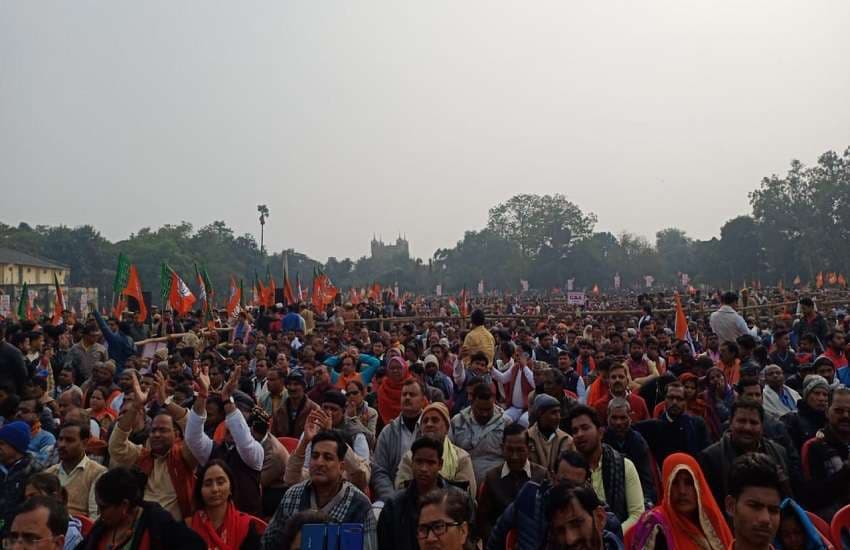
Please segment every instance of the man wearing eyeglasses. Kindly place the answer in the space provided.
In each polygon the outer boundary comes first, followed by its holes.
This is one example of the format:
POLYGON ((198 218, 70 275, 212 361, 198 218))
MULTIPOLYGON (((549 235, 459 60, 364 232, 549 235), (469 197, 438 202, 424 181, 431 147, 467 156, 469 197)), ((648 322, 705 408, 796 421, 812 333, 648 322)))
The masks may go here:
POLYGON ((63 505, 54 499, 42 496, 34 496, 23 504, 14 518, 8 533, 3 539, 2 544, 3 549, 59 550, 63 549, 69 518, 68 514, 63 505))

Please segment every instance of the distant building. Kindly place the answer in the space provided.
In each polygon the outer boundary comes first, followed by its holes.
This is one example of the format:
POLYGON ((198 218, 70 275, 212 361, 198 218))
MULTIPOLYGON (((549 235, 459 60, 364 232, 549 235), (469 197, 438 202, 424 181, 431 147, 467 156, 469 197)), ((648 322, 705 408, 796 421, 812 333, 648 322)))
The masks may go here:
POLYGON ((373 236, 371 243, 371 258, 377 260, 383 261, 402 260, 407 260, 410 258, 408 241, 399 235, 395 244, 386 244, 378 240, 373 236))
POLYGON ((25 283, 29 285, 54 285, 54 274, 60 285, 65 285, 66 281, 70 279, 70 268, 48 259, 36 257, 29 254, 6 248, 0 248, 0 285, 12 285, 17 286, 25 283))

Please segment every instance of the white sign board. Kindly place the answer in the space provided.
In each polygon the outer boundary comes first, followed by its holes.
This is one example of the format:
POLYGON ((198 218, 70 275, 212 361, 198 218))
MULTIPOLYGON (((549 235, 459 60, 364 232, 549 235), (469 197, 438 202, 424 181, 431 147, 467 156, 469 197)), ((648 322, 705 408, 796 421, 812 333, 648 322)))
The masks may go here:
POLYGON ((567 292, 567 303, 571 305, 585 305, 586 301, 586 296, 584 292, 567 292))

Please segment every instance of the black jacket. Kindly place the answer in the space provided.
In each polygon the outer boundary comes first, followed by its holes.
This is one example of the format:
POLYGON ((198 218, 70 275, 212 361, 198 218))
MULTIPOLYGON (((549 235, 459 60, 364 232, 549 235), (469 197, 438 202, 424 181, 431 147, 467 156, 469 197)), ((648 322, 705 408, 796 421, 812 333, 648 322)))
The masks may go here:
POLYGON ((30 455, 26 454, 20 460, 10 467, 5 475, 0 475, 0 533, 5 534, 10 526, 15 514, 16 510, 24 500, 24 495, 26 480, 35 471, 30 455))
POLYGON ((809 406, 802 398, 797 404, 797 411, 788 413, 782 416, 781 420, 785 425, 797 452, 799 453, 804 443, 815 435, 819 429, 822 429, 826 423, 826 417, 825 412, 816 411, 809 406))
POLYGON ((24 384, 28 378, 28 375, 23 354, 18 348, 4 340, 0 342, 0 379, 8 383, 12 382, 16 394, 21 395, 24 384))
MULTIPOLYGON (((418 550, 419 546, 417 535, 418 512, 419 508, 418 501, 419 496, 415 482, 411 482, 408 487, 397 491, 393 496, 386 500, 378 521, 377 528, 378 548, 382 549, 386 548, 394 550, 418 550)), ((466 488, 460 488, 438 476, 437 486, 441 488, 447 488, 458 491, 468 498, 466 488)))
MULTIPOLYGON (((129 550, 137 550, 145 532, 149 532, 150 550, 169 550, 173 549, 186 550, 207 550, 204 540, 184 523, 176 521, 171 514, 164 510, 159 504, 151 502, 143 502, 141 506, 143 511, 140 520, 140 528, 136 530, 129 550)), ((87 537, 78 545, 76 550, 96 550, 107 529, 102 520, 97 520, 87 537)))
POLYGON ((703 419, 689 414, 683 413, 671 422, 664 412, 659 419, 651 419, 635 423, 633 427, 646 441, 653 454, 658 467, 661 468, 665 459, 671 454, 681 452, 696 456, 710 444, 707 427, 703 419))

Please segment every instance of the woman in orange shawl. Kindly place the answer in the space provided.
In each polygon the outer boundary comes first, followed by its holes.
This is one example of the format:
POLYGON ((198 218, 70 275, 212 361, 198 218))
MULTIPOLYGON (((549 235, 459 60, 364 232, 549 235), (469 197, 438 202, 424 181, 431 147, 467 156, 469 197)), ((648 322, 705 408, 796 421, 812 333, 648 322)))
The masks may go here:
POLYGON ((389 360, 387 368, 387 375, 383 380, 377 390, 377 401, 378 411, 382 421, 383 425, 387 425, 401 413, 401 394, 404 381, 410 376, 409 370, 406 361, 399 355, 394 355, 389 360))
POLYGON ((254 550, 260 548, 260 536, 255 523, 257 518, 237 510, 232 500, 232 492, 233 476, 228 466, 222 460, 212 460, 200 469, 194 493, 195 506, 197 510, 186 523, 205 541, 208 549, 225 550, 254 550))
POLYGON ((726 550, 733 541, 732 534, 696 460, 692 456, 682 453, 673 453, 663 463, 663 499, 660 505, 644 513, 635 525, 625 535, 626 550, 653 550, 660 549, 673 550, 726 550))

